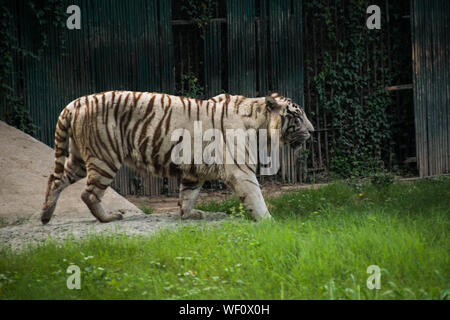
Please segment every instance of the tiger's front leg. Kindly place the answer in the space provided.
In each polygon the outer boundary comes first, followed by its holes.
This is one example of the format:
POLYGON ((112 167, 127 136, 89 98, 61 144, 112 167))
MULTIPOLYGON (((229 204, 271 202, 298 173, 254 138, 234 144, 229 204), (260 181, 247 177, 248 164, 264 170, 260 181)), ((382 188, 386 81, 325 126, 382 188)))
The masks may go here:
POLYGON ((201 189, 203 182, 193 181, 182 179, 180 187, 180 192, 178 204, 179 208, 180 218, 183 219, 198 219, 203 217, 201 211, 193 209, 193 207, 197 199, 201 189))
POLYGON ((236 194, 240 199, 246 206, 250 213, 253 219, 256 221, 264 219, 273 219, 269 212, 265 203, 256 175, 252 172, 245 172, 241 170, 232 174, 226 178, 225 182, 233 189, 236 194))

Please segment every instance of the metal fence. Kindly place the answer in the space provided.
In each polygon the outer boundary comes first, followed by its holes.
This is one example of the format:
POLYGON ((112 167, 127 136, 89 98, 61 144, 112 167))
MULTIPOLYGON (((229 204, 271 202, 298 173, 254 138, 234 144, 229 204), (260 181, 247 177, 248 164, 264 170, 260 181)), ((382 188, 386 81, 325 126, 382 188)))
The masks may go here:
POLYGON ((446 173, 450 171, 450 18, 450 3, 445 0, 426 1, 422 0, 412 0, 412 17, 411 21, 413 45, 413 69, 414 95, 417 155, 420 175, 425 176, 446 173))

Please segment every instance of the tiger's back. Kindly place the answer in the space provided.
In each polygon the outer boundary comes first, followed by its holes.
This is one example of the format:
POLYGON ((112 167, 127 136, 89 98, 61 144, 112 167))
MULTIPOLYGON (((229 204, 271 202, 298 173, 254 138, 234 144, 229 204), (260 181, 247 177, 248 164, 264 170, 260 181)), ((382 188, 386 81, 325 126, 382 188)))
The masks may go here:
MULTIPOLYGON (((109 91, 80 98, 73 101, 66 108, 72 116, 71 123, 72 132, 71 136, 82 153, 83 159, 87 160, 91 156, 104 160, 110 168, 125 162, 139 169, 163 176, 177 176, 182 173, 173 166, 169 166, 171 149, 178 142, 171 142, 170 137, 174 129, 182 128, 192 132, 194 121, 203 121, 203 129, 216 128, 223 131, 231 125, 236 128, 236 119, 229 122, 229 113, 233 115, 240 114, 235 110, 229 111, 231 105, 236 105, 234 100, 245 97, 224 95, 208 100, 201 100, 159 93, 120 91, 109 91)), ((238 121, 237 127, 241 126, 238 121)))
POLYGON ((89 157, 94 157, 103 160, 109 169, 117 171, 121 164, 126 162, 141 171, 148 170, 155 174, 165 175, 168 168, 162 164, 167 156, 163 142, 173 124, 172 114, 179 107, 172 103, 174 97, 162 94, 143 92, 117 91, 110 91, 83 97, 76 100, 67 106, 73 115, 72 120, 72 137, 84 160, 88 161, 89 157))

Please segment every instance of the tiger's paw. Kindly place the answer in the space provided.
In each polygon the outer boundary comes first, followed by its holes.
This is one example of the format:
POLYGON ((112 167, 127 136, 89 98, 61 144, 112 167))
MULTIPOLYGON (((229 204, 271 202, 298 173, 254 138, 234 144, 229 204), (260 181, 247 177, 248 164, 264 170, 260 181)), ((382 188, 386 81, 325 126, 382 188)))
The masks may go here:
POLYGON ((180 218, 183 220, 188 220, 186 219, 195 220, 199 220, 204 218, 204 214, 205 212, 201 210, 193 209, 188 213, 184 213, 183 215, 180 215, 180 218))
POLYGON ((100 222, 105 223, 115 221, 122 220, 123 218, 123 214, 121 213, 116 212, 112 212, 107 215, 107 216, 100 220, 100 222))

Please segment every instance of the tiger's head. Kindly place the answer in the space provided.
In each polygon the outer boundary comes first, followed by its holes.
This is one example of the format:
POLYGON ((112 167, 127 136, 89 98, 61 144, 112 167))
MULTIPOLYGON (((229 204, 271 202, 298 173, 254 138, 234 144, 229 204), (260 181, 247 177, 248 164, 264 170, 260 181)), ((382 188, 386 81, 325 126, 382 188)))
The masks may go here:
POLYGON ((278 93, 273 93, 265 98, 267 107, 271 111, 278 115, 277 120, 277 125, 276 127, 280 129, 280 138, 282 142, 288 144, 293 148, 295 153, 296 153, 300 150, 303 143, 311 137, 311 133, 314 132, 314 128, 304 112, 303 108, 294 102, 289 98, 284 97, 278 93))

